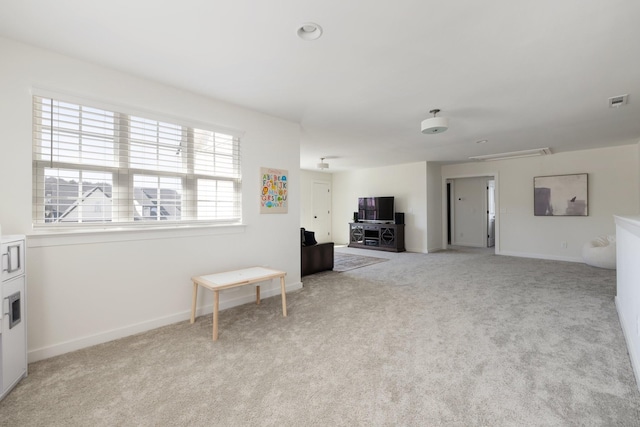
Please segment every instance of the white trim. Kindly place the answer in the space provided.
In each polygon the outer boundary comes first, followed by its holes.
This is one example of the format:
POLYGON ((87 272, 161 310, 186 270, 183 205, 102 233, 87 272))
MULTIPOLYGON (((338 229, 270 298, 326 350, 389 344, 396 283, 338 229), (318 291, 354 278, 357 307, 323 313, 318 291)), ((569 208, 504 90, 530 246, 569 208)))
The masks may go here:
POLYGON ((446 188, 447 180, 452 180, 466 178, 490 178, 492 177, 495 182, 495 222, 495 242, 494 251, 496 255, 502 255, 500 247, 500 226, 501 222, 500 215, 500 193, 499 172, 487 172, 465 175, 442 175, 442 198, 442 240, 443 248, 448 248, 447 231, 447 223, 449 219, 447 215, 447 193, 446 188))
MULTIPOLYGON (((189 309, 171 315, 165 316, 88 336, 63 342, 46 347, 30 350, 28 353, 28 362, 31 363, 88 347, 122 338, 168 325, 184 321, 190 319, 191 310, 189 309)), ((255 295, 251 294, 244 296, 226 299, 220 302, 220 309, 222 310, 255 301, 255 295)), ((261 296, 262 299, 273 296, 280 295, 280 286, 274 286, 273 289, 262 291, 261 296)), ((196 316, 206 315, 212 313, 212 305, 208 305, 197 309, 196 316)), ((291 292, 302 288, 302 282, 286 285, 286 292, 291 292)))
POLYGON ((636 351, 635 347, 631 344, 633 341, 632 337, 633 335, 633 331, 629 331, 624 317, 623 316, 618 297, 616 295, 615 300, 616 310, 618 314, 620 324, 622 329, 626 344, 630 360, 634 374, 637 388, 640 390, 640 360, 636 351))
POLYGON ((183 126, 200 128, 210 131, 227 134, 242 139, 245 133, 245 131, 220 125, 214 123, 198 121, 183 117, 138 107, 114 101, 103 101, 81 95, 53 89, 49 89, 39 86, 31 86, 31 95, 46 98, 53 98, 56 100, 79 104, 84 106, 98 108, 136 116, 142 116, 147 119, 162 121, 173 121, 183 126))
POLYGON ((614 215, 614 220, 616 224, 626 229, 635 235, 640 236, 640 216, 626 216, 614 215))
POLYGON ((560 256, 545 254, 527 253, 506 251, 499 254, 505 256, 510 256, 524 258, 528 258, 548 260, 559 261, 573 262, 580 263, 584 263, 583 259, 579 257, 574 257, 560 256))
MULTIPOLYGON (((102 112, 109 117, 100 122, 97 127, 104 125, 93 133, 101 134, 100 128, 110 136, 104 140, 113 144, 103 146, 99 144, 88 148, 96 148, 99 155, 101 148, 107 149, 108 158, 113 160, 97 166, 85 165, 80 158, 74 157, 84 146, 82 141, 65 151, 72 157, 54 161, 53 132, 49 144, 47 128, 52 131, 65 127, 53 119, 54 97, 49 108, 52 115, 48 126, 42 121, 46 116, 44 106, 48 105, 47 99, 33 94, 34 117, 33 174, 33 228, 36 233, 58 230, 88 230, 99 231, 113 228, 117 230, 159 226, 170 228, 194 225, 241 225, 241 171, 239 138, 224 136, 220 141, 216 135, 222 135, 218 130, 203 131, 202 135, 213 135, 213 142, 216 146, 220 143, 230 150, 229 159, 230 171, 215 171, 216 152, 214 148, 214 163, 206 162, 206 170, 198 170, 197 136, 201 133, 200 129, 185 127, 184 121, 176 120, 177 124, 156 122, 117 112, 117 107, 102 112), (45 175, 48 166, 58 178, 67 173, 84 185, 83 172, 99 172, 104 176, 99 180, 113 186, 113 194, 105 204, 105 212, 95 217, 96 221, 84 224, 81 217, 65 225, 63 218, 75 209, 82 211, 87 195, 78 183, 77 200, 56 219, 56 224, 48 223, 43 212, 47 202, 45 175), (126 131, 124 137, 116 132, 116 124, 131 128, 151 123, 158 133, 163 126, 171 135, 171 141, 180 147, 176 153, 184 154, 171 160, 176 169, 171 171, 157 171, 145 168, 145 156, 131 155, 137 137, 133 131, 126 131), (135 187, 137 178, 151 179, 151 186, 158 189, 158 197, 163 186, 161 180, 166 179, 176 183, 167 188, 184 191, 179 196, 183 206, 182 215, 173 213, 169 218, 178 220, 141 224, 136 221, 133 205, 137 205, 139 188, 135 187), (201 197, 198 192, 200 179, 216 184, 216 188, 223 182, 224 197, 215 189, 215 197, 227 201, 227 195, 231 196, 234 217, 220 219, 212 212, 213 219, 199 220, 195 207, 201 197), (41 151, 50 146, 49 162, 41 151), (233 191, 226 191, 226 186, 233 186, 233 191)), ((87 103, 81 101, 67 106, 68 117, 81 120, 87 103)), ((155 136, 150 147, 158 157, 161 152, 161 141, 155 136)), ((67 102, 64 97, 55 96, 56 105, 67 102)), ((82 128, 72 132, 78 137, 87 134, 82 128)), ((204 214, 210 213, 205 207, 204 214)), ((159 164, 154 167, 164 169, 159 164)), ((229 153, 224 152, 225 159, 229 153)))
POLYGON ((451 244, 451 246, 456 246, 474 248, 488 248, 488 246, 486 244, 480 245, 473 243, 469 243, 462 241, 455 241, 457 242, 451 244))
POLYGON ((167 228, 130 228, 91 230, 67 230, 55 232, 45 232, 35 231, 27 236, 27 247, 31 248, 82 244, 148 240, 161 239, 169 239, 208 235, 215 235, 244 233, 247 225, 191 225, 182 227, 178 226, 167 228))
POLYGON ((444 191, 447 193, 448 197, 445 196, 446 203, 447 203, 450 210, 447 210, 447 205, 444 206, 444 214, 443 219, 446 217, 446 221, 447 227, 444 227, 445 222, 443 221, 442 225, 444 228, 444 239, 443 244, 445 244, 444 248, 447 248, 449 241, 453 244, 455 235, 455 222, 449 223, 451 218, 455 217, 455 202, 454 204, 455 196, 454 198, 455 190, 455 180, 451 179, 447 179, 445 183, 444 191), (447 185, 449 185, 449 191, 447 191, 447 185), (450 236, 448 232, 450 228, 450 236))
POLYGON ((415 248, 405 247, 405 252, 414 253, 420 253, 427 254, 431 252, 441 250, 440 248, 436 248, 424 250, 423 248, 415 248))
MULTIPOLYGON (((322 180, 314 178, 312 182, 312 195, 313 197, 316 184, 327 185, 329 192, 329 216, 328 223, 329 236, 323 236, 319 242, 329 242, 333 241, 333 199, 332 180, 322 180)), ((313 210, 315 199, 312 197, 311 204, 311 216, 315 216, 313 210)))

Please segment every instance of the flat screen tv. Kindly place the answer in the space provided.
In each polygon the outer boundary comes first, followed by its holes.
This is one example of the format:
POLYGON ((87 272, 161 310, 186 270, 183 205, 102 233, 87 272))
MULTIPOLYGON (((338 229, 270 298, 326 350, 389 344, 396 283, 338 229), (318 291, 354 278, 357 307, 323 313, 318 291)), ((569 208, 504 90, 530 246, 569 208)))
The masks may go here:
POLYGON ((394 221, 394 196, 388 197, 362 197, 358 199, 358 217, 359 221, 383 222, 394 221))

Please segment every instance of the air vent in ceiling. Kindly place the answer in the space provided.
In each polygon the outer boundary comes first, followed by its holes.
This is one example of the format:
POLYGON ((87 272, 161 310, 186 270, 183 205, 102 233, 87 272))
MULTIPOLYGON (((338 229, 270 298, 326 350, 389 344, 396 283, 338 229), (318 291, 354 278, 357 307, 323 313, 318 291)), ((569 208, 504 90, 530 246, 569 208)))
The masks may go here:
POLYGON ((616 108, 627 104, 628 102, 628 94, 623 94, 625 95, 615 96, 608 99, 609 107, 612 108, 616 108))
POLYGON ((540 156, 552 154, 550 148, 547 147, 535 149, 518 151, 485 155, 469 157, 469 159, 480 161, 486 161, 501 160, 517 158, 530 157, 540 156))

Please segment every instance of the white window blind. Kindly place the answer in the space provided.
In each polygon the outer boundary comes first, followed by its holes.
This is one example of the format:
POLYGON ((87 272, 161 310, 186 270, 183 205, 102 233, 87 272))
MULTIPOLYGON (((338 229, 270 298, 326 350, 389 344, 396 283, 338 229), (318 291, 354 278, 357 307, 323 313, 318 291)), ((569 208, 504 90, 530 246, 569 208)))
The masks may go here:
POLYGON ((92 107, 54 99, 33 96, 33 221, 36 226, 78 226, 104 224, 143 223, 203 221, 225 223, 239 223, 241 219, 241 178, 239 137, 229 134, 92 107))

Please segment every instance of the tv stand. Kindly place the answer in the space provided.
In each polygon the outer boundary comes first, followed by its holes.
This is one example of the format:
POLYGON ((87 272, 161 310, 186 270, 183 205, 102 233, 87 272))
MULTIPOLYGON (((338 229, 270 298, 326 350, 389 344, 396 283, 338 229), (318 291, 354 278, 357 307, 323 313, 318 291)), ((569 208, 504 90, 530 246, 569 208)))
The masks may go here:
POLYGON ((397 252, 401 252, 405 251, 404 233, 404 224, 364 223, 349 223, 349 247, 397 252))

